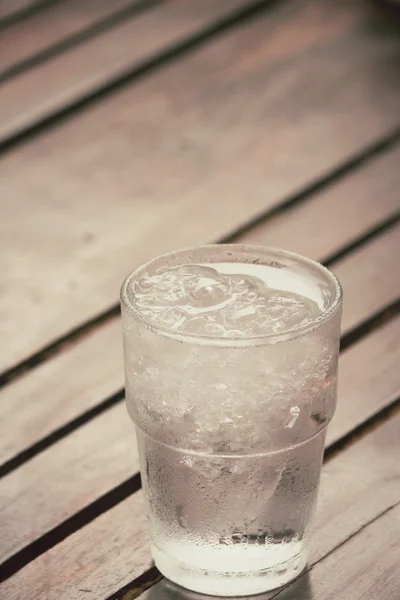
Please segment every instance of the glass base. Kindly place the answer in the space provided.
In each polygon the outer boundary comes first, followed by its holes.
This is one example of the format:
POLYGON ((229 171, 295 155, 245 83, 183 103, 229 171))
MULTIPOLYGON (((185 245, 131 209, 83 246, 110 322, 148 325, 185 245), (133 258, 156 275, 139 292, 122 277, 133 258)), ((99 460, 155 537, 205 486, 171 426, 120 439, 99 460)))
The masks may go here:
POLYGON ((220 596, 244 596, 262 593, 278 588, 288 583, 300 575, 306 565, 308 556, 307 549, 304 544, 298 542, 296 554, 291 553, 285 560, 272 564, 270 559, 262 569, 258 563, 257 570, 253 570, 258 561, 251 558, 252 552, 243 551, 236 566, 234 561, 229 561, 229 571, 223 570, 214 570, 217 563, 210 553, 210 568, 193 564, 196 560, 196 556, 189 552, 185 558, 192 562, 184 562, 168 554, 152 544, 152 553, 156 565, 163 575, 173 582, 187 589, 204 594, 220 596), (247 561, 249 569, 243 570, 247 561))

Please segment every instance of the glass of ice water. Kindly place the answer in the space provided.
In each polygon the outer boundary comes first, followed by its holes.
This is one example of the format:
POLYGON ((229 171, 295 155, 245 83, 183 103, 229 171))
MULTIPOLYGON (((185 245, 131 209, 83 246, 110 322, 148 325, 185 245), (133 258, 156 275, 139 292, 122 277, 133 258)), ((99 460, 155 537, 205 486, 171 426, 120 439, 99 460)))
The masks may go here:
POLYGON ((128 411, 136 427, 143 487, 146 498, 152 553, 158 569, 172 581, 197 592, 227 596, 250 595, 279 587, 296 577, 306 565, 310 528, 316 502, 326 430, 335 408, 341 309, 341 289, 338 280, 322 265, 290 252, 260 246, 216 245, 178 251, 156 258, 135 270, 124 282, 121 293, 128 411))

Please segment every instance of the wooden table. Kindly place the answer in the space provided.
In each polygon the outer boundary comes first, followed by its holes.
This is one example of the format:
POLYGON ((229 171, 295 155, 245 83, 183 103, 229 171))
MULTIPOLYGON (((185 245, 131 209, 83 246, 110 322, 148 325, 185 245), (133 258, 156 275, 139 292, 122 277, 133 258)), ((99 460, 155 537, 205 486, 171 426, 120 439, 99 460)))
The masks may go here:
POLYGON ((134 434, 125 410, 118 301, 119 286, 126 273, 148 257, 179 247, 218 241, 254 242, 288 248, 325 262, 341 280, 345 295, 340 363, 339 405, 329 432, 308 571, 286 589, 263 596, 283 600, 398 600, 400 596, 400 360, 400 30, 383 19, 366 0, 168 0, 1 0, 0 5, 0 149, 1 245, 0 560, 1 600, 171 599, 199 598, 166 583, 151 564, 134 434))

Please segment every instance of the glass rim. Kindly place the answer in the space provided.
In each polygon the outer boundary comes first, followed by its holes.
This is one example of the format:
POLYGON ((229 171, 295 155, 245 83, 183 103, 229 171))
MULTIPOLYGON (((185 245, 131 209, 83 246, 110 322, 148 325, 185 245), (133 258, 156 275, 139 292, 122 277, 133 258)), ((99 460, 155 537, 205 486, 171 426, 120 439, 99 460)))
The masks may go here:
MULTIPOLYGON (((130 272, 123 282, 120 293, 121 304, 132 314, 135 320, 144 324, 150 331, 177 341, 207 346, 243 347, 248 346, 259 346, 293 340, 298 338, 317 329, 331 317, 335 314, 340 307, 343 294, 341 285, 338 279, 329 269, 319 262, 294 252, 275 247, 256 244, 208 244, 204 245, 183 248, 158 255, 141 264, 137 268, 130 272), (130 284, 140 272, 145 270, 154 262, 181 254, 209 249, 229 249, 239 254, 242 249, 257 253, 278 255, 282 258, 289 258, 300 265, 304 265, 315 270, 328 281, 333 291, 332 298, 326 308, 315 318, 302 325, 295 326, 280 333, 271 333, 255 335, 244 337, 224 337, 216 335, 207 335, 185 332, 178 332, 166 326, 156 324, 142 314, 132 302, 129 296, 128 289, 130 284)), ((191 264, 182 262, 181 264, 191 264)))

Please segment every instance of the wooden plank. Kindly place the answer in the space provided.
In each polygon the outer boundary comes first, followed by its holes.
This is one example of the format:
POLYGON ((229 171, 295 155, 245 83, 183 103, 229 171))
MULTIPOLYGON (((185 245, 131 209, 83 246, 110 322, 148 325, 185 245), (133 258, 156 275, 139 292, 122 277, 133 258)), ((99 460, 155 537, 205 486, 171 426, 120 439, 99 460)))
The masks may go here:
MULTIPOLYGON (((398 600, 400 588, 400 548, 399 544, 400 534, 400 507, 398 504, 367 525, 356 535, 314 567, 309 574, 303 576, 294 584, 275 597, 280 600, 299 600, 309 598, 309 593, 312 588, 312 595, 319 600, 365 600, 398 600)), ((147 598, 155 600, 157 596, 149 594, 147 598)))
MULTIPOLYGON (((2 479, 0 485, 0 521, 4 523, 2 535, 3 544, 0 550, 0 560, 4 560, 113 487, 119 484, 139 468, 133 429, 123 405, 117 405, 77 430, 2 479), (51 510, 41 510, 44 505, 51 506, 51 510), (21 527, 20 523, 29 523, 29 527, 21 527), (53 482, 50 488, 45 483, 49 481, 53 482)), ((354 374, 360 378, 355 381, 346 376, 340 389, 342 403, 336 421, 333 439, 350 431, 357 425, 388 404, 400 391, 400 375, 397 369, 390 368, 398 358, 399 320, 392 325, 385 328, 346 352, 343 356, 345 373, 351 370, 353 351, 356 359, 365 361, 361 366, 354 363, 354 374), (378 353, 374 349, 379 342, 386 352, 378 353), (354 424, 349 418, 355 418, 354 424)), ((381 293, 390 295, 391 287, 381 281, 379 286, 368 286, 371 275, 362 269, 363 263, 374 264, 382 246, 387 248, 384 257, 386 278, 398 290, 394 277, 397 268, 390 269, 390 254, 396 255, 397 241, 390 233, 380 237, 378 248, 373 243, 366 247, 372 251, 368 254, 363 248, 342 262, 346 268, 343 272, 342 283, 347 300, 345 311, 349 311, 353 319, 347 318, 345 331, 353 326, 353 321, 358 322, 358 313, 373 305, 371 297, 375 297, 375 303, 386 303, 381 293), (365 289, 361 303, 359 289, 365 289)))
MULTIPOLYGON (((123 384, 123 370, 121 352, 121 335, 119 322, 115 319, 112 323, 90 334, 88 338, 64 349, 62 354, 56 356, 11 385, 0 393, 0 430, 4 431, 0 439, 0 454, 3 462, 15 455, 94 406, 102 399, 116 392, 123 384), (7 427, 11 414, 15 425, 13 429, 7 427), (79 368, 85 363, 85 369, 79 368)), ((372 161, 306 202, 299 204, 239 237, 239 242, 276 244, 306 254, 315 259, 321 259, 348 244, 378 223, 386 219, 398 208, 397 187, 398 183, 397 166, 400 160, 400 147, 372 161), (349 209, 349 197, 352 201, 349 209)), ((376 289, 374 293, 380 307, 380 290, 376 289)), ((204 237, 202 243, 213 241, 204 237)), ((374 269, 374 263, 370 261, 370 268, 374 269)))
MULTIPOLYGON (((16 600, 25 590, 29 590, 30 600, 41 599, 46 593, 46 600, 58 600, 80 598, 83 589, 88 600, 107 596, 139 575, 150 566, 151 559, 147 544, 142 506, 142 493, 140 492, 101 516, 35 560, 2 584, 2 593, 10 600, 16 600)), ((343 453, 335 457, 324 467, 309 564, 315 563, 358 531, 378 515, 399 500, 400 490, 400 466, 393 449, 400 443, 400 416, 398 415, 353 445, 343 453)), ((141 600, 165 600, 162 584, 141 596, 141 600)))
POLYGON ((224 36, 140 84, 128 89, 5 157, 0 164, 0 197, 14 199, 6 205, 0 225, 0 238, 7 251, 2 253, 3 288, 1 302, 4 312, 1 341, 7 340, 7 354, 1 357, 1 367, 5 370, 114 302, 123 276, 136 264, 160 252, 217 238, 323 175, 391 129, 397 123, 400 83, 390 75, 392 62, 399 51, 400 40, 389 35, 383 39, 368 27, 368 19, 357 2, 347 4, 319 2, 293 4, 286 20, 279 11, 287 10, 282 2, 274 12, 224 36), (375 81, 383 98, 378 107, 365 93, 375 81), (259 136, 263 126, 269 135, 259 136))
POLYGON ((187 0, 169 0, 147 11, 128 19, 79 45, 72 47, 66 52, 23 73, 17 78, 5 83, 1 91, 2 107, 0 125, 0 142, 18 134, 38 122, 95 93, 102 87, 117 79, 173 46, 238 9, 258 3, 258 0, 204 0, 200 3, 192 3, 188 4, 187 0))
POLYGON ((86 30, 101 23, 106 19, 125 8, 139 4, 142 0, 115 0, 111 3, 107 0, 69 0, 51 4, 41 11, 32 14, 28 17, 12 25, 0 32, 0 81, 4 80, 4 76, 13 72, 15 66, 41 53, 54 45, 81 34, 86 30))

